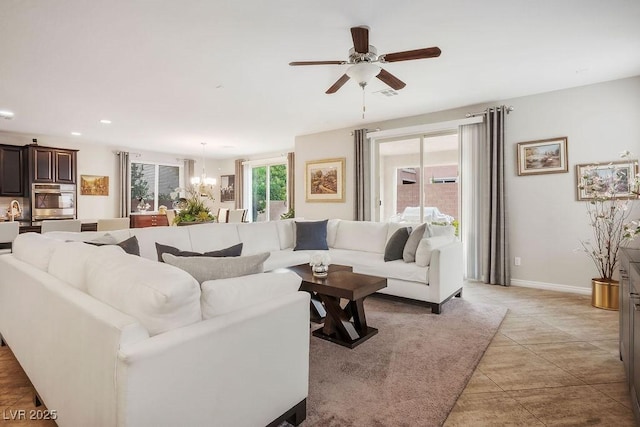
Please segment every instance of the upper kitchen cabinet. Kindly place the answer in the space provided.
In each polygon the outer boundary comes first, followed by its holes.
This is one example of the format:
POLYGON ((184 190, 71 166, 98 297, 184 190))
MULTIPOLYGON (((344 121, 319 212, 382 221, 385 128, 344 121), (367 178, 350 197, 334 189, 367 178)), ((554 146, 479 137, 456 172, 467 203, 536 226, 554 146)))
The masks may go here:
POLYGON ((24 194, 24 165, 23 158, 24 148, 20 146, 6 145, 0 145, 0 196, 15 197, 22 197, 24 194))
POLYGON ((76 184, 76 166, 77 150, 73 150, 29 145, 28 150, 29 178, 30 182, 43 183, 51 183, 76 184))

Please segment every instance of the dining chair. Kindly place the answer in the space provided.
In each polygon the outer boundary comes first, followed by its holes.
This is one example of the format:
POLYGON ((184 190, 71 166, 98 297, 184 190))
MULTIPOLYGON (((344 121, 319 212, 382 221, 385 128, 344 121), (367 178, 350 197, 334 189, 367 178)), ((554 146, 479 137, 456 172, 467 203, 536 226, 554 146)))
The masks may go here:
POLYGON ((12 252, 11 245, 14 239, 18 236, 19 232, 19 223, 15 221, 10 222, 0 222, 0 244, 2 247, 0 250, 0 254, 10 253, 12 252), (10 246, 6 249, 5 246, 10 246))
POLYGON ((41 226, 41 233, 45 233, 55 231, 60 231, 81 232, 81 220, 43 220, 41 226))
POLYGON ((123 218, 115 218, 97 219, 97 231, 110 231, 117 230, 126 229, 130 228, 130 219, 127 217, 123 218))
POLYGON ((166 215, 169 227, 170 226, 175 226, 174 222, 173 222, 176 216, 176 211, 173 209, 168 209, 166 213, 166 215))
POLYGON ((246 213, 247 213, 247 209, 234 209, 229 211, 228 218, 228 222, 231 223, 240 223, 245 221, 246 213))
POLYGON ((227 208, 219 208, 217 218, 217 222, 221 223, 225 223, 228 222, 229 213, 229 209, 227 208))

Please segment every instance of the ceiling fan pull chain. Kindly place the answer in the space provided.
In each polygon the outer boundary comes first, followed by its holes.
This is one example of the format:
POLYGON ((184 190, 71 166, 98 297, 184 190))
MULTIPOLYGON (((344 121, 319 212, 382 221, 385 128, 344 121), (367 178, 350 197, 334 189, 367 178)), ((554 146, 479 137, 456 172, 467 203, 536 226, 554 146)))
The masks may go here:
POLYGON ((363 84, 362 89, 362 119, 365 119, 365 113, 366 109, 365 102, 365 87, 363 84))

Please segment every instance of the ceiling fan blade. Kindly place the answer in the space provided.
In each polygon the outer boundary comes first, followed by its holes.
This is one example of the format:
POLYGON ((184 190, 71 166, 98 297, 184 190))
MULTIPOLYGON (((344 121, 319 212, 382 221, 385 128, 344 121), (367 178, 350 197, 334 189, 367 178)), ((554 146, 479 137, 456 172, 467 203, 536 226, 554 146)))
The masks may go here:
POLYGON ((406 85, 405 83, 387 71, 382 68, 380 72, 376 77, 383 82, 395 90, 399 90, 405 87, 406 85))
POLYGON ((381 55, 381 62, 394 62, 412 60, 430 58, 437 57, 441 55, 441 50, 437 47, 426 48, 406 51, 392 53, 381 55))
POLYGON ((351 78, 346 74, 345 74, 339 78, 325 93, 327 94, 331 94, 336 92, 351 78))
POLYGON ((314 65, 341 65, 347 63, 344 61, 295 61, 288 64, 291 66, 295 66, 314 65))
POLYGON ((361 26, 359 27, 352 27, 351 31, 355 52, 365 54, 369 52, 369 31, 368 27, 361 26))

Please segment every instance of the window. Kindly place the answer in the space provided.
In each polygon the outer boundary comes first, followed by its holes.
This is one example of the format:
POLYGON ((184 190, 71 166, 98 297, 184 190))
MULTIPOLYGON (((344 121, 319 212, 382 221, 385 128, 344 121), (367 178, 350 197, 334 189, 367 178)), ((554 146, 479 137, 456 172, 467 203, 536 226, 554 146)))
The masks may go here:
POLYGON ((272 159, 272 162, 267 161, 257 162, 245 162, 245 206, 249 208, 247 219, 256 222, 275 220, 288 211, 286 204, 287 198, 287 170, 286 163, 281 163, 284 159, 272 159))
POLYGON ((180 181, 182 167, 174 165, 161 164, 141 162, 131 162, 131 212, 138 212, 138 205, 145 203, 149 205, 147 210, 156 211, 161 204, 170 208, 173 202, 169 194, 182 185, 180 181))

